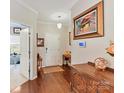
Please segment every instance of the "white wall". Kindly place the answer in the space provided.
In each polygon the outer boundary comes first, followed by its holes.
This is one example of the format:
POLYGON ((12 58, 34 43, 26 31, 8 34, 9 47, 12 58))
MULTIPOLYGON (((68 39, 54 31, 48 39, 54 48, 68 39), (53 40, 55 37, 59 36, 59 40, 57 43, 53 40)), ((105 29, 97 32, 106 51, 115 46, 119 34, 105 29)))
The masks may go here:
POLYGON ((12 35, 10 35, 10 44, 20 44, 20 36, 12 35))
MULTIPOLYGON (((114 68, 114 58, 112 57, 108 54, 107 54, 105 49, 109 46, 110 40, 114 41, 114 3, 113 5, 114 1, 112 0, 104 0, 104 35, 105 33, 104 37, 94 38, 85 39, 75 40, 72 41, 71 52, 72 50, 72 64, 76 64, 85 63, 89 61, 94 61, 95 58, 99 57, 103 57, 108 60, 109 64, 108 65, 109 67, 114 68), (86 41, 86 48, 81 48, 78 46, 78 42, 80 42, 81 41, 86 41)), ((72 7, 71 11, 71 15, 72 19, 79 14, 91 7, 100 1, 102 0, 80 0, 72 7)), ((73 30, 73 25, 72 23, 71 30, 72 32, 73 30)), ((73 23, 73 20, 72 21, 73 23)))
POLYGON ((19 55, 20 53, 20 36, 14 35, 10 35, 10 54, 14 52, 18 53, 19 55))
MULTIPOLYGON (((63 26, 61 30, 57 29, 56 24, 44 23, 38 23, 37 27, 38 29, 37 28, 38 32, 38 37, 44 38, 45 36, 45 34, 49 33, 50 34, 59 35, 60 37, 60 48, 61 48, 59 52, 60 52, 60 60, 59 64, 62 64, 62 55, 65 50, 66 50, 66 46, 68 42, 68 27, 67 26, 63 26)), ((40 54, 43 59, 43 66, 45 66, 45 47, 39 47, 37 52, 40 54)), ((54 45, 54 40, 53 43, 54 45)))
POLYGON ((19 22, 20 23, 25 25, 30 26, 31 38, 31 73, 32 71, 31 76, 31 78, 35 77, 37 74, 37 67, 36 69, 37 64, 36 59, 37 55, 36 52, 37 54, 36 39, 36 34, 37 30, 36 29, 37 17, 37 13, 34 11, 29 7, 24 4, 25 3, 20 2, 20 0, 11 0, 10 3, 10 17, 11 21, 19 22))

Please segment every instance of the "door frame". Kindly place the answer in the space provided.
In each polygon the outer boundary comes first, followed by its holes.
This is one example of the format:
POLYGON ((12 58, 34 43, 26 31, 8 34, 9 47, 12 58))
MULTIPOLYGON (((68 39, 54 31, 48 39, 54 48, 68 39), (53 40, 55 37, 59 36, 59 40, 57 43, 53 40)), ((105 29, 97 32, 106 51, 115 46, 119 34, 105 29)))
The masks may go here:
MULTIPOLYGON (((25 29, 28 28, 29 31, 28 31, 28 38, 29 38, 29 47, 28 47, 28 54, 30 54, 28 55, 29 61, 28 64, 29 64, 29 67, 28 67, 28 73, 29 75, 28 75, 29 77, 28 77, 28 80, 30 80, 31 68, 30 68, 31 66, 30 65, 32 64, 30 63, 31 62, 31 46, 30 45, 31 44, 31 41, 30 38, 31 38, 30 27, 25 25, 24 26, 26 26, 26 28, 24 28, 25 29)), ((22 24, 23 25, 23 24, 22 24)))
MULTIPOLYGON (((45 60, 45 64, 44 63, 45 67, 53 66, 57 66, 61 64, 56 64, 50 65, 46 64, 47 63, 46 59, 47 60, 46 47, 47 49, 46 44, 46 37, 57 35, 55 36, 58 37, 59 40, 60 36, 61 35, 57 34, 46 33, 45 36, 45 48, 44 52, 45 50, 44 54, 45 60)), ((60 49, 60 46, 57 48, 60 49)), ((60 60, 59 57, 58 60, 60 60)), ((59 52, 58 54, 60 54, 59 52)))
POLYGON ((32 38, 31 34, 33 30, 32 27, 33 26, 28 25, 28 24, 17 21, 13 20, 10 20, 10 22, 14 22, 18 24, 20 24, 26 27, 27 28, 29 28, 29 37, 28 35, 29 39, 29 76, 28 80, 32 80, 33 78, 33 69, 32 64, 33 66, 33 61, 31 57, 32 54, 31 54, 33 50, 32 51, 31 44, 34 42, 30 39, 32 38))

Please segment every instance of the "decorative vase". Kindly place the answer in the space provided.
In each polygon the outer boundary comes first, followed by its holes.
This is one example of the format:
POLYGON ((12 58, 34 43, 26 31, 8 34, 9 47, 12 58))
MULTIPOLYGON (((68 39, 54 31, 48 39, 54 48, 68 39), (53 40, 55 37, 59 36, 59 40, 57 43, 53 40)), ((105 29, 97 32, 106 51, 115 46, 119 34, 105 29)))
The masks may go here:
POLYGON ((107 65, 108 62, 103 58, 99 57, 100 58, 96 58, 94 62, 95 64, 96 69, 100 69, 104 71, 106 69, 107 65))

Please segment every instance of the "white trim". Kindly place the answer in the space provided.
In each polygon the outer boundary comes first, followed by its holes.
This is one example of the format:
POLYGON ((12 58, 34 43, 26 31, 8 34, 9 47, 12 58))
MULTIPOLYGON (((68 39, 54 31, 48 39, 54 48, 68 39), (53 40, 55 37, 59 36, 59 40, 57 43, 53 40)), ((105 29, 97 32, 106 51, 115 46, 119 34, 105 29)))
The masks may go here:
POLYGON ((40 13, 36 10, 32 8, 32 7, 25 3, 21 0, 16 0, 17 2, 25 8, 26 8, 31 11, 35 13, 35 14, 39 14, 40 13))
POLYGON ((32 80, 33 78, 33 60, 32 55, 33 51, 32 44, 33 43, 32 40, 33 28, 32 26, 24 22, 19 21, 11 19, 10 20, 10 21, 23 25, 24 25, 30 28, 31 29, 29 29, 31 34, 30 37, 31 41, 30 39, 30 50, 31 48, 30 52, 31 50, 30 59, 30 76, 29 80, 32 80))
POLYGON ((64 64, 60 63, 59 66, 62 66, 64 64))
POLYGON ((51 67, 58 66, 62 66, 62 64, 58 64, 60 65, 56 65, 46 66, 42 66, 42 68, 45 67, 51 67))
POLYGON ((33 80, 37 78, 37 75, 32 78, 29 80, 33 80))
POLYGON ((41 67, 45 67, 47 66, 43 66, 41 67))
POLYGON ((79 0, 75 0, 72 4, 73 5, 69 8, 72 10, 72 8, 78 1, 79 0))
POLYGON ((33 77, 33 72, 34 74, 33 67, 34 62, 33 55, 33 44, 32 46, 33 42, 32 40, 33 38, 33 29, 34 28, 30 27, 30 34, 31 32, 30 37, 30 53, 31 51, 30 56, 30 81, 33 77))

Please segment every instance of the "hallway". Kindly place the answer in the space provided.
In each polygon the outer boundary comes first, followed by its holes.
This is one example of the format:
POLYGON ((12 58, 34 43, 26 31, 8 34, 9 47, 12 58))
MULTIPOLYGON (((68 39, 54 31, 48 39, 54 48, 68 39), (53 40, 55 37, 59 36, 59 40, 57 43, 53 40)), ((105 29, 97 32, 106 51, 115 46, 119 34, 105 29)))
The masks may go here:
MULTIPOLYGON (((21 30, 12 28, 12 33, 19 32, 22 38, 21 38, 22 52, 19 53, 24 56, 20 62, 22 65, 20 66, 21 70, 20 70, 23 75, 28 78, 29 81, 22 83, 24 84, 19 85, 10 92, 13 93, 72 93, 72 89, 78 93, 97 93, 97 91, 101 91, 98 93, 114 93, 112 92, 102 92, 101 86, 94 85, 96 81, 101 85, 101 81, 105 81, 105 79, 97 77, 95 74, 96 77, 90 78, 90 70, 88 74, 89 77, 83 73, 81 67, 78 67, 79 69, 81 68, 81 72, 73 70, 72 71, 61 68, 67 65, 71 67, 78 64, 84 65, 89 62, 94 63, 98 61, 95 59, 99 59, 98 63, 102 63, 99 69, 104 70, 107 68, 114 69, 114 56, 108 54, 107 48, 111 45, 111 40, 114 46, 114 43, 114 4, 113 0, 68 0, 70 1, 64 0, 36 0, 38 1, 32 0, 11 0, 10 5, 10 21, 19 23, 23 26, 27 26, 27 28, 21 30), (92 87, 89 91, 87 87, 92 87), (39 74, 40 68, 43 68, 39 74), (28 37, 23 39, 23 36, 28 37), (99 60, 103 58, 105 60, 99 60), (94 88, 94 92, 92 91, 94 88)), ((15 82, 10 84, 11 88, 17 81, 12 78, 13 82, 15 82)), ((109 91, 113 90, 115 86, 110 84, 111 86, 109 91)), ((90 67, 86 69, 86 73, 90 69, 92 72, 92 67, 87 66, 90 67)), ((112 79, 107 81, 111 82, 114 76, 112 74, 111 77, 112 79)), ((114 48, 112 48, 112 51, 114 55, 114 48)), ((19 73, 17 72, 13 72, 9 74, 15 73, 19 73)), ((14 77, 20 78, 18 75, 14 77)), ((96 71, 93 73, 98 74, 100 73, 95 73, 96 71)), ((94 64, 96 68, 98 67, 94 64)), ((109 86, 106 87, 109 88, 109 86)))

